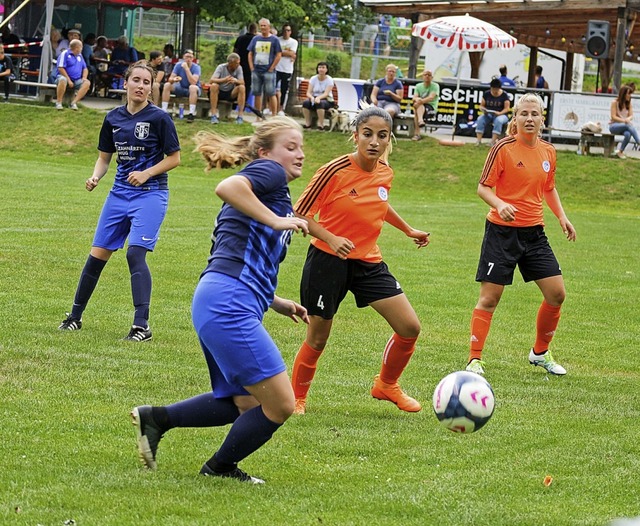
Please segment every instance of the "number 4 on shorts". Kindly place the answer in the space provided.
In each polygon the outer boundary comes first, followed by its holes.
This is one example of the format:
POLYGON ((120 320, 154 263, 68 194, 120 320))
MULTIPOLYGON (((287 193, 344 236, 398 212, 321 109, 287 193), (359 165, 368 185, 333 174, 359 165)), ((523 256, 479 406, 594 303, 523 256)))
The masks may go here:
POLYGON ((322 310, 324 310, 323 296, 321 294, 318 299, 317 306, 318 307, 322 310))

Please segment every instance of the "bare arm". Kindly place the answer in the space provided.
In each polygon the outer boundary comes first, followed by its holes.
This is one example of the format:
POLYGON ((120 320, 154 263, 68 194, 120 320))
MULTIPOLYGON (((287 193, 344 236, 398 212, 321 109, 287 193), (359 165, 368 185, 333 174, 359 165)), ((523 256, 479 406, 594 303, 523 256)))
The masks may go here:
POLYGON ((304 323, 309 324, 309 319, 306 308, 305 308, 296 302, 292 300, 282 298, 274 294, 274 300, 270 306, 275 312, 291 318, 297 324, 299 317, 304 323))
POLYGON ((146 182, 150 178, 165 172, 167 172, 176 167, 180 164, 181 157, 180 156, 180 151, 176 151, 168 155, 155 165, 143 171, 132 171, 127 178, 127 181, 134 186, 140 186, 146 182))
POLYGON ((99 155, 94 166, 93 172, 92 176, 85 181, 85 186, 87 190, 91 192, 98 184, 101 179, 107 173, 110 162, 113 154, 105 152, 99 151, 99 155))
POLYGON ((336 236, 317 223, 317 221, 313 218, 296 214, 298 217, 306 220, 308 224, 308 232, 314 237, 325 242, 338 257, 346 260, 348 255, 355 247, 352 241, 344 237, 336 236))
POLYGON ((567 217, 563 209, 559 195, 556 188, 544 193, 544 197, 547 204, 551 210, 558 219, 563 232, 569 241, 576 241, 576 233, 575 229, 567 217))
POLYGON ((374 105, 377 105, 377 96, 380 88, 378 86, 374 86, 371 93, 371 100, 374 105))
POLYGON ((501 219, 509 222, 515 220, 515 216, 517 211, 517 207, 505 202, 497 196, 491 187, 480 183, 478 187, 477 193, 481 199, 491 207, 496 209, 501 219))
POLYGON ((393 207, 389 206, 385 220, 387 223, 401 231, 406 235, 414 239, 414 241, 418 246, 418 248, 426 247, 430 241, 429 239, 430 233, 414 229, 397 213, 393 207))
POLYGON ((271 66, 268 70, 270 72, 274 72, 277 65, 281 59, 282 55, 282 52, 280 52, 276 54, 273 62, 271 66))
POLYGON ((302 231, 305 236, 309 231, 307 221, 298 217, 279 217, 259 200, 253 192, 250 181, 245 177, 241 175, 235 175, 227 178, 220 182, 216 188, 215 192, 223 201, 249 217, 276 230, 293 230, 296 232, 302 231))

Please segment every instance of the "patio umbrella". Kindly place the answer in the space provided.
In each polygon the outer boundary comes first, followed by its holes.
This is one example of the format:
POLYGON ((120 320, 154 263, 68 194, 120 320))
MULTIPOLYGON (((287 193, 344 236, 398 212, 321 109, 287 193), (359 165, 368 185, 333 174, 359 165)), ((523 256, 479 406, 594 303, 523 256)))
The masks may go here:
MULTIPOLYGON (((517 40, 506 32, 491 24, 466 14, 462 16, 449 16, 432 19, 414 24, 412 28, 412 35, 431 41, 450 49, 456 49, 462 51, 459 58, 458 64, 456 92, 459 90, 462 58, 465 52, 474 51, 483 51, 497 49, 510 49, 516 45, 517 40)), ((454 108, 452 142, 454 137, 457 115, 458 100, 455 96, 454 108)))

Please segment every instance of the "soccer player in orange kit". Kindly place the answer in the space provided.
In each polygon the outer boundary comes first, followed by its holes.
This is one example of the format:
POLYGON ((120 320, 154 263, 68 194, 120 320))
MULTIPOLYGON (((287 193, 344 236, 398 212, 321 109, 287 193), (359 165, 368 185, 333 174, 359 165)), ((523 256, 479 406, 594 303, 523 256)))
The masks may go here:
POLYGON ((549 347, 559 322, 561 306, 566 294, 560 266, 550 246, 544 231, 543 200, 558 219, 561 227, 568 240, 575 241, 576 231, 564 212, 555 184, 556 152, 552 145, 540 139, 540 133, 543 126, 543 103, 539 96, 530 92, 517 101, 506 137, 498 142, 489 152, 478 187, 478 195, 492 208, 488 214, 476 279, 481 283, 480 296, 472 315, 469 361, 466 370, 484 375, 482 352, 490 327, 492 318, 506 285, 511 285, 516 264, 525 282, 535 281, 544 296, 538 312, 536 326, 536 340, 529 354, 529 362, 555 375, 564 375, 567 371, 553 359, 549 347))
POLYGON ((416 412, 421 409, 420 403, 404 393, 398 384, 398 379, 410 360, 421 328, 416 314, 403 291, 383 260, 377 241, 384 223, 388 223, 412 238, 419 249, 429 244, 429 233, 411 228, 387 202, 394 171, 385 161, 392 134, 392 119, 385 109, 370 107, 358 113, 353 137, 357 148, 355 152, 334 159, 318 170, 294 207, 296 214, 307 219, 312 240, 304 267, 301 282, 301 303, 308 310, 310 321, 305 339, 295 359, 292 374, 297 414, 305 414, 307 394, 316 371, 317 362, 326 345, 337 309, 349 290, 353 293, 358 307, 371 306, 384 317, 394 331, 384 350, 381 373, 375 378, 371 393, 374 398, 391 401, 404 411, 416 412))

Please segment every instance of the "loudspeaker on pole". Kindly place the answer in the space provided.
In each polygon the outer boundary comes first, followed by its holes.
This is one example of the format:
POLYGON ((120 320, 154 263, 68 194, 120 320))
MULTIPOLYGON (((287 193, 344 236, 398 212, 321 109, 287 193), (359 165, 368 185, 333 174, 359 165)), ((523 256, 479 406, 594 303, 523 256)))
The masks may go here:
POLYGON ((603 59, 608 58, 610 46, 610 24, 608 21, 590 20, 588 22, 585 49, 585 56, 596 59, 603 59))

